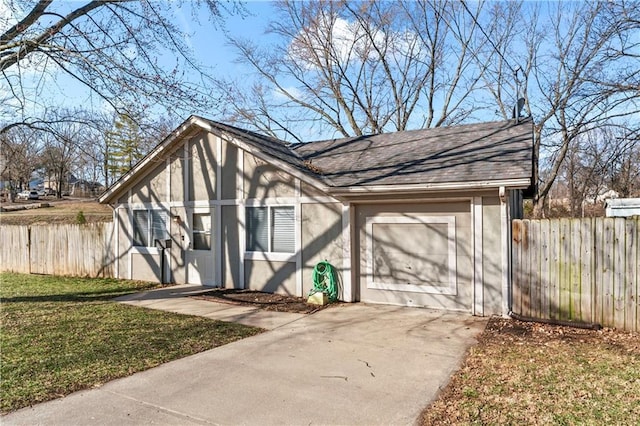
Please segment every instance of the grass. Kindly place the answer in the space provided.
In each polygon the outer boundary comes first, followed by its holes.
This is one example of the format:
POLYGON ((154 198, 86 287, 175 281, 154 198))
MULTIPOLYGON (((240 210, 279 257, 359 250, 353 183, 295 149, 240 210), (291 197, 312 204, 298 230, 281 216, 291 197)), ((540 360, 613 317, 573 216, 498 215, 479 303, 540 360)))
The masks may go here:
POLYGON ((24 205, 38 203, 48 203, 51 207, 24 210, 3 212, 0 218, 0 222, 4 225, 30 225, 53 224, 78 224, 78 218, 80 211, 86 223, 109 222, 113 221, 113 213, 110 207, 93 200, 77 201, 79 200, 58 200, 48 196, 47 198, 37 201, 22 202, 16 203, 24 205))
POLYGON ((422 413, 422 425, 481 424, 575 425, 636 424, 640 416, 640 337, 636 334, 608 330, 596 331, 518 322, 495 318, 491 320, 478 345, 471 349, 463 366, 453 377, 449 385, 435 402, 422 413))
POLYGON ((2 273, 0 279, 1 313, 0 345, 1 412, 5 413, 37 403, 64 396, 72 392, 98 386, 108 381, 150 368, 171 360, 183 357, 259 333, 260 329, 202 318, 146 309, 119 304, 112 301, 114 297, 150 288, 153 284, 111 279, 86 279, 2 273))

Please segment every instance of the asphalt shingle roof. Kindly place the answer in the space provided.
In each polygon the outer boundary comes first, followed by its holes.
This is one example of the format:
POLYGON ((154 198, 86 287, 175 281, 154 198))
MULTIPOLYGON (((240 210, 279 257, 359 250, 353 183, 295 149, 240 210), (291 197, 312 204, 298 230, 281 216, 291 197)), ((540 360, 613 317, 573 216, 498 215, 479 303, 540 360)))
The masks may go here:
POLYGON ((211 125, 236 136, 268 155, 284 162, 332 187, 344 187, 378 185, 455 183, 531 178, 533 171, 533 124, 530 118, 516 123, 512 120, 442 127, 294 144, 236 127, 208 120, 211 125))
POLYGON ((391 133, 297 144, 290 147, 306 164, 321 172, 323 180, 332 187, 462 182, 531 178, 533 169, 533 136, 531 120, 524 120, 517 124, 513 121, 492 122, 391 133))

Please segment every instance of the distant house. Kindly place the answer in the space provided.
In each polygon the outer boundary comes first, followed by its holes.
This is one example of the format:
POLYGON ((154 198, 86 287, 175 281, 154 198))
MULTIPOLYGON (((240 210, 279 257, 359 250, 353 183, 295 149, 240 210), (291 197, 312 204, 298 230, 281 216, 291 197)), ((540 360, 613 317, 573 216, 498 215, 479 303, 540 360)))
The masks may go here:
POLYGON ((609 199, 605 201, 605 212, 607 217, 621 217, 640 216, 640 198, 620 198, 616 199, 609 199))
POLYGON ((116 228, 116 271, 117 277, 249 289, 303 296, 310 292, 313 266, 325 259, 337 268, 341 279, 340 300, 451 309, 481 315, 506 313, 510 275, 510 218, 522 216, 522 193, 532 191, 533 155, 532 121, 504 121, 292 144, 193 115, 102 195, 99 201, 113 205, 116 228))

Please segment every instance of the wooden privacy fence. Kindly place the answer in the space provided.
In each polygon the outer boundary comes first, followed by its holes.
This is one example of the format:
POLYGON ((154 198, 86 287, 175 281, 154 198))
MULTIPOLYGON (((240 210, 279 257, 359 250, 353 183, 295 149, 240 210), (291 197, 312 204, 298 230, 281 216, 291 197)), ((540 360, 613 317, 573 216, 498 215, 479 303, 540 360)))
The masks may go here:
POLYGON ((512 221, 512 309, 515 313, 532 318, 568 320, 599 324, 629 331, 640 331, 639 295, 640 291, 640 250, 638 241, 640 234, 640 218, 604 218, 517 220, 512 221))
POLYGON ((42 225, 22 226, 6 225, 0 226, 0 270, 14 272, 73 276, 114 277, 114 249, 115 245, 113 229, 113 223, 97 223, 81 225, 42 225))

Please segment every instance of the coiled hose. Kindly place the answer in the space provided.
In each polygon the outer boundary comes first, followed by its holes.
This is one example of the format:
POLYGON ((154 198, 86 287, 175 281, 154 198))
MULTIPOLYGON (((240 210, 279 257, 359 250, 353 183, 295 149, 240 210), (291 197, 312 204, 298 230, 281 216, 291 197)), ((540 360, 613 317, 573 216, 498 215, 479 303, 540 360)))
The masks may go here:
POLYGON ((330 302, 338 301, 338 279, 336 270, 328 261, 320 261, 314 268, 312 274, 313 288, 309 294, 320 292, 326 293, 330 302))

